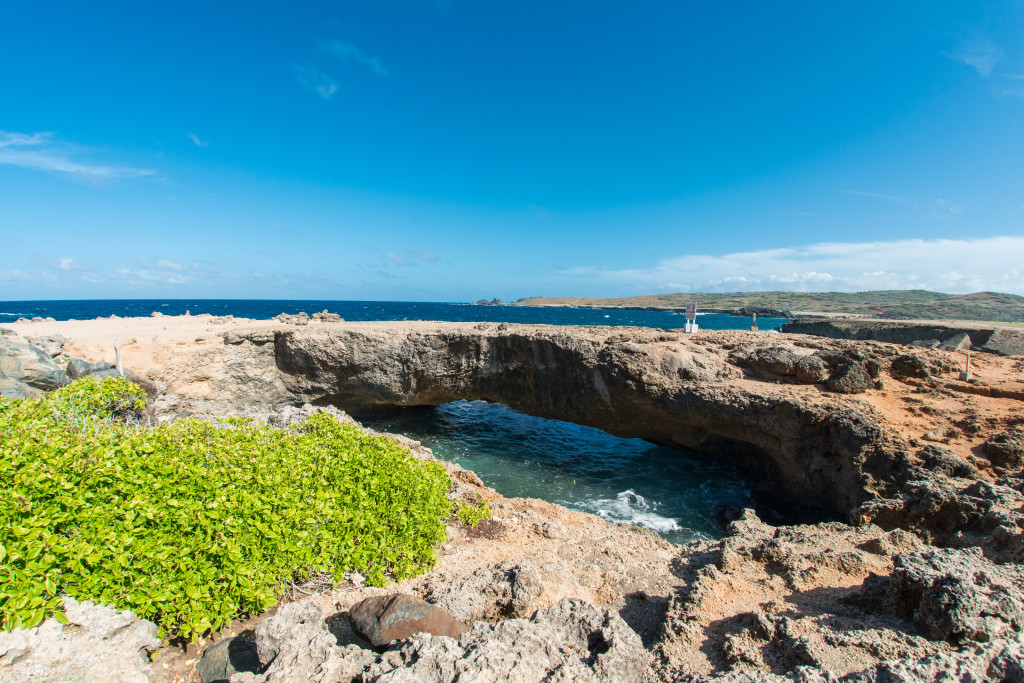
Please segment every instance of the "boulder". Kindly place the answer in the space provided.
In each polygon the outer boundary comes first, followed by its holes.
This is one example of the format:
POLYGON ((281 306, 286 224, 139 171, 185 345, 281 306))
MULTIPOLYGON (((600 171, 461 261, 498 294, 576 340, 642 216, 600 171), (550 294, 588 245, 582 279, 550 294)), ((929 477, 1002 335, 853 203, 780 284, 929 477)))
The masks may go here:
POLYGON ((418 633, 425 633, 456 638, 466 631, 466 626, 458 621, 443 609, 414 596, 402 594, 369 597, 353 606, 350 611, 350 620, 355 631, 364 637, 375 647, 383 647, 395 641, 409 638, 418 633))
POLYGON ((829 376, 828 366, 820 356, 814 355, 802 356, 797 362, 796 367, 796 376, 799 382, 807 384, 816 384, 824 382, 829 376))
POLYGON ((33 346, 10 339, 0 337, 0 378, 12 379, 42 390, 53 390, 69 383, 69 379, 45 352, 33 346))
POLYGON ((927 361, 917 354, 903 354, 893 359, 890 368, 890 374, 895 377, 928 377, 931 373, 927 361))
POLYGON ((33 398, 40 395, 42 391, 34 388, 17 380, 3 377, 0 381, 0 396, 17 399, 28 398, 33 398))
POLYGON ((981 350, 990 352, 1005 356, 1024 356, 1024 330, 1001 328, 994 331, 985 343, 980 346, 981 350))
POLYGON ((861 362, 850 362, 838 367, 828 379, 827 384, 829 390, 837 393, 852 394, 865 392, 874 384, 867 370, 861 362))
POLYGON ((106 377, 115 377, 120 376, 114 365, 106 362, 90 363, 81 359, 71 359, 67 364, 65 372, 71 380, 76 380, 86 376, 93 376, 99 379, 106 377))
POLYGON ((1014 636, 1024 627, 1024 605, 1020 598, 1020 586, 1016 586, 1009 573, 985 559, 980 549, 936 549, 932 548, 897 554, 894 558, 894 569, 891 575, 888 593, 898 612, 910 619, 930 638, 958 644, 965 641, 987 642, 996 638, 1014 636))
POLYGON ((205 650, 201 659, 196 664, 196 672, 204 683, 211 683, 228 680, 237 673, 246 672, 258 673, 261 667, 255 642, 238 636, 223 639, 205 650))
POLYGON ((59 334, 50 335, 28 338, 29 343, 33 346, 39 348, 51 357, 55 357, 59 355, 63 352, 63 345, 68 342, 67 338, 59 334))
POLYGON ((339 314, 331 313, 325 308, 322 312, 313 314, 310 318, 324 322, 339 322, 343 320, 339 314))
POLYGON ((917 452, 917 456, 928 470, 947 476, 954 477, 972 478, 977 477, 979 473, 976 467, 970 463, 956 456, 950 448, 936 445, 929 445, 917 452))
POLYGON ((962 352, 970 349, 971 345, 971 340, 968 334, 962 332, 951 336, 942 341, 938 348, 944 350, 954 352, 962 352))
POLYGON ((981 449, 984 456, 995 466, 1013 469, 1018 469, 1024 466, 1024 432, 1012 430, 992 436, 984 442, 981 449))
POLYGON ((35 628, 0 632, 0 681, 31 681, 35 683, 60 683, 71 681, 82 683, 148 683, 152 674, 149 655, 161 645, 155 623, 137 618, 131 611, 121 611, 87 601, 81 603, 65 596, 63 608, 68 620, 67 626, 51 617, 35 628))

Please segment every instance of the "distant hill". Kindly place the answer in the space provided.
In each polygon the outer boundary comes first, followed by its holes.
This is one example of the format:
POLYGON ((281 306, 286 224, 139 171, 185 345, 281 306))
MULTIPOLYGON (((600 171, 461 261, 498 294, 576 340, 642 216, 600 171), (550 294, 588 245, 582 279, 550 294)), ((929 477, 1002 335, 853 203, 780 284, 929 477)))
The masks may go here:
POLYGON ((991 292, 981 292, 963 295, 954 295, 922 290, 891 290, 850 293, 836 292, 812 293, 798 292, 682 293, 662 294, 620 298, 530 297, 518 300, 514 305, 587 307, 594 308, 648 308, 682 310, 688 301, 697 301, 700 309, 725 312, 738 312, 742 309, 759 309, 800 313, 829 313, 900 320, 937 319, 1006 322, 1024 322, 1024 296, 991 292))

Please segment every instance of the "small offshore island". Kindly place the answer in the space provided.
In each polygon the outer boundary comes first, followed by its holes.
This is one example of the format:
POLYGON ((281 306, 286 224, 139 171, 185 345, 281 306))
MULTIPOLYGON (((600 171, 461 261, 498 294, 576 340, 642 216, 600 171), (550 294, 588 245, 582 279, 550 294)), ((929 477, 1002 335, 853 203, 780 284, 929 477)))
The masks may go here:
MULTIPOLYGON (((0 347, 4 394, 31 397, 65 383, 63 368, 85 376, 113 376, 118 342, 126 375, 147 392, 140 418, 169 430, 194 420, 253 418, 301 435, 310 416, 352 429, 352 417, 389 407, 434 406, 461 399, 498 402, 538 417, 556 418, 696 451, 739 466, 803 525, 771 526, 749 509, 736 514, 725 539, 674 546, 651 532, 533 499, 505 498, 459 466, 443 462, 450 504, 460 512, 447 518, 433 568, 389 586, 355 572, 281 587, 283 606, 248 615, 215 633, 199 632, 186 646, 160 643, 155 625, 128 612, 65 598, 63 614, 71 629, 50 618, 40 626, 0 634, 0 680, 315 681, 593 680, 598 681, 830 681, 1023 680, 1024 568, 1024 359, 1016 349, 1020 333, 980 335, 947 327, 914 345, 793 333, 657 330, 645 328, 433 322, 348 322, 326 313, 258 320, 202 315, 4 323, 0 347), (970 375, 961 375, 972 346, 970 375)), ((418 442, 390 434, 385 441, 430 465, 433 455, 418 442)))

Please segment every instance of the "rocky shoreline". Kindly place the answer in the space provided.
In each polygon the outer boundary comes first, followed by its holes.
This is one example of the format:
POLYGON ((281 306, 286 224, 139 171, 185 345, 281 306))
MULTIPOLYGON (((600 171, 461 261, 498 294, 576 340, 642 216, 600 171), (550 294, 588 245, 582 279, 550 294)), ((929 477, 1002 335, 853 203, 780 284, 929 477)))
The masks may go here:
MULTIPOLYGON (((62 374, 111 372, 112 367, 77 364, 63 370, 52 363, 73 358, 113 365, 115 339, 121 342, 123 366, 151 392, 152 420, 245 413, 284 426, 315 411, 442 403, 460 398, 500 401, 536 415, 602 426, 612 432, 693 447, 740 464, 771 487, 844 517, 847 521, 773 527, 746 510, 721 541, 675 546, 647 531, 531 499, 506 499, 457 466, 447 465, 457 499, 488 501, 494 518, 473 528, 453 521, 434 570, 386 590, 349 583, 304 596, 231 632, 181 651, 166 647, 152 662, 144 654, 156 647, 146 623, 85 603, 70 610, 80 628, 43 627, 0 635, 0 681, 49 680, 42 662, 59 663, 78 680, 198 681, 219 656, 249 668, 215 674, 234 681, 673 680, 925 681, 948 675, 960 680, 1023 680, 1024 576, 1024 358, 981 353, 971 382, 959 380, 964 354, 947 350, 802 335, 714 332, 691 335, 638 328, 552 328, 544 326, 438 323, 350 323, 322 319, 255 321, 195 316, 3 325, 0 391, 20 396, 61 384, 62 374), (353 628, 352 608, 368 597, 403 594, 441 608, 468 629, 458 639, 420 634, 376 649, 353 628)), ((425 458, 430 452, 405 440, 425 458)))

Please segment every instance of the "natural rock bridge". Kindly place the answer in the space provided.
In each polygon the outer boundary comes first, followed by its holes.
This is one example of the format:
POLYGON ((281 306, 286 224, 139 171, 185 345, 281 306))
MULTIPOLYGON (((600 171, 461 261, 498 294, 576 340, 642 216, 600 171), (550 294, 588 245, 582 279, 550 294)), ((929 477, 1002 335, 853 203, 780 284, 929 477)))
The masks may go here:
POLYGON ((844 512, 871 495, 872 479, 865 465, 886 462, 884 434, 866 406, 854 400, 827 395, 814 386, 774 384, 758 376, 747 376, 735 363, 736 353, 772 340, 738 333, 707 333, 696 337, 647 329, 403 322, 399 323, 354 323, 227 334, 228 345, 273 347, 274 363, 289 394, 310 402, 336 405, 352 412, 388 406, 434 406, 462 399, 502 403, 529 414, 597 427, 619 436, 643 438, 661 444, 680 446, 731 459, 774 490, 811 505, 844 512))

